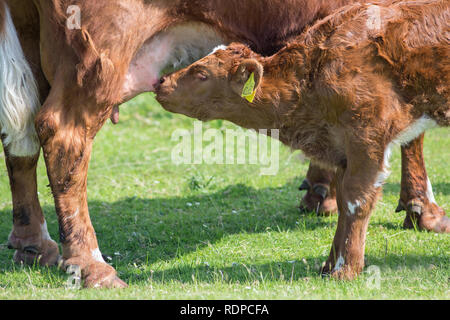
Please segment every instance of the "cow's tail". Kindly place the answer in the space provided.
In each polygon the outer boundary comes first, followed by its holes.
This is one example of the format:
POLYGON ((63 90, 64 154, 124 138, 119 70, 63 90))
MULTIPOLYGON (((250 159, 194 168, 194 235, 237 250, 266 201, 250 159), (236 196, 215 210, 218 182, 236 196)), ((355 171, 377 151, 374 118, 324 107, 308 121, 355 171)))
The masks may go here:
POLYGON ((12 156, 23 157, 34 155, 38 152, 40 147, 34 124, 34 117, 40 105, 37 85, 30 67, 25 57, 16 32, 8 7, 4 1, 0 0, 0 127, 4 146, 12 156))

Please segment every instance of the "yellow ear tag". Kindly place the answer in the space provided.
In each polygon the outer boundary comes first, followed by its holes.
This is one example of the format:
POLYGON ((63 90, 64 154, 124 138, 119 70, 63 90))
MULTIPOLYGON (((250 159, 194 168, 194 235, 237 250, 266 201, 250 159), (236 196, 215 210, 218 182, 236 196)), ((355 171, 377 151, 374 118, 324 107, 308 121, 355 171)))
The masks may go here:
POLYGON ((251 73, 251 74, 248 80, 245 84, 242 93, 242 97, 246 99, 251 103, 252 103, 255 97, 256 92, 255 87, 254 73, 251 73))

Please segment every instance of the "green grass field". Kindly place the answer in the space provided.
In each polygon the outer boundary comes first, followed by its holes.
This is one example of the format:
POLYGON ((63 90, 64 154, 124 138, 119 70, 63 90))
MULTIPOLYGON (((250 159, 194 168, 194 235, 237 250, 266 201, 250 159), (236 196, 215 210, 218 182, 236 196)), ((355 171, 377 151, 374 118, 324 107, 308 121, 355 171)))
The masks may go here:
MULTIPOLYGON (((379 285, 374 285, 375 273, 364 272, 356 281, 345 282, 319 277, 319 267, 327 258, 338 217, 319 218, 312 214, 301 215, 297 208, 302 195, 297 189, 306 174, 308 163, 300 160, 299 153, 292 153, 285 147, 281 147, 280 168, 277 176, 261 176, 259 165, 174 165, 171 161, 172 148, 179 142, 171 141, 171 134, 178 128, 193 129, 193 120, 166 112, 155 103, 151 95, 142 95, 121 108, 121 121, 116 127, 109 123, 98 134, 94 146, 88 181, 89 208, 102 253, 111 257, 111 263, 130 287, 123 290, 80 290, 66 289, 67 274, 55 268, 23 267, 12 263, 13 252, 4 247, 12 225, 11 198, 5 164, 1 161, 0 205, 0 299, 416 299, 450 299, 450 236, 402 229, 404 213, 395 214, 400 186, 400 151, 395 149, 391 162, 392 174, 384 187, 384 196, 378 203, 369 227, 366 249, 367 266, 376 265, 380 271, 379 285)), ((428 171, 438 203, 450 213, 450 130, 436 129, 426 135, 425 150, 428 171)), ((58 226, 44 165, 41 158, 38 172, 39 194, 51 236, 58 240, 58 226)), ((204 128, 234 128, 230 123, 217 121, 204 124, 204 128)))

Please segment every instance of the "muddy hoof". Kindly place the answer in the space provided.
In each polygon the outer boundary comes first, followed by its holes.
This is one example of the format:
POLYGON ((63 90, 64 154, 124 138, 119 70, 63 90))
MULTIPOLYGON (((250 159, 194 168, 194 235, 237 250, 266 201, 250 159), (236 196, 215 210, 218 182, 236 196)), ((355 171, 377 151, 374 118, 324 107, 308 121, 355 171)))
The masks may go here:
POLYGON ((400 211, 405 211, 406 209, 405 205, 403 204, 402 200, 399 200, 398 206, 397 207, 395 211, 397 213, 402 212, 400 211))
POLYGON ((328 188, 322 185, 315 185, 315 186, 308 188, 306 193, 301 202, 299 208, 302 213, 314 212, 318 215, 323 216, 329 216, 337 213, 337 203, 335 197, 330 196, 328 188))
POLYGON ((81 269, 81 276, 83 284, 83 287, 88 288, 125 288, 129 286, 126 283, 118 277, 115 269, 111 266, 103 262, 96 261, 92 259, 88 258, 89 259, 75 257, 74 258, 70 258, 64 261, 62 265, 63 270, 67 270, 71 266, 78 266, 79 269, 81 269))
POLYGON ((45 240, 40 247, 32 246, 28 246, 22 249, 17 249, 14 255, 13 259, 15 263, 22 264, 33 265, 37 263, 41 266, 47 266, 47 267, 56 265, 60 256, 59 251, 58 245, 54 241, 50 240, 45 240))
POLYGON ((101 279, 97 279, 96 277, 92 277, 96 280, 92 281, 93 279, 89 278, 89 277, 84 280, 84 287, 87 288, 95 288, 112 289, 116 289, 127 288, 128 286, 125 282, 115 275, 114 276, 101 279))
POLYGON ((333 278, 339 280, 344 280, 349 281, 353 280, 358 277, 362 270, 359 270, 362 268, 353 268, 347 265, 345 265, 336 270, 334 266, 326 265, 321 269, 320 273, 323 278, 333 278))
POLYGON ((311 186, 307 180, 304 180, 300 186, 299 189, 299 191, 309 191, 311 188, 311 186))
POLYGON ((446 215, 445 211, 440 207, 433 203, 424 203, 418 200, 412 200, 406 205, 407 215, 402 226, 407 229, 416 229, 430 231, 440 233, 450 233, 450 219, 446 215))

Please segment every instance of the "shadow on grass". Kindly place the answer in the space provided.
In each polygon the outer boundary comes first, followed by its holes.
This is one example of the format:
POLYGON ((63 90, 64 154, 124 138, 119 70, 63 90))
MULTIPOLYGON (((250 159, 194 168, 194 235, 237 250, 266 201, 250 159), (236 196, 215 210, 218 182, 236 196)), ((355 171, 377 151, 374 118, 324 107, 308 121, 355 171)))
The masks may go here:
MULTIPOLYGON (((171 269, 150 274, 148 270, 140 272, 138 268, 129 268, 130 265, 148 265, 158 262, 168 261, 220 241, 226 236, 245 233, 265 233, 269 230, 280 232, 288 232, 299 228, 306 231, 318 230, 329 236, 333 233, 336 227, 337 217, 320 218, 313 214, 300 214, 297 207, 301 194, 296 190, 302 179, 297 178, 282 187, 258 189, 238 184, 215 192, 198 190, 185 197, 163 198, 127 198, 111 203, 94 200, 89 202, 90 212, 102 253, 112 258, 113 265, 119 270, 123 270, 121 276, 128 281, 147 281, 150 277, 155 281, 173 280, 186 282, 198 280, 210 281, 215 278, 222 279, 227 275, 229 281, 234 282, 261 277, 296 279, 317 275, 321 263, 326 260, 327 256, 309 257, 300 262, 276 262, 260 265, 245 265, 231 266, 222 270, 214 270, 205 266, 196 266, 171 269)), ((45 206, 44 210, 51 235, 56 240, 58 227, 53 207, 45 206)), ((10 230, 7 223, 0 223, 1 242, 5 243, 10 230)), ((415 264, 424 265, 429 264, 427 257, 409 257, 415 264)), ((2 263, 0 267, 0 272, 17 270, 11 263, 2 263)), ((12 257, 12 252, 0 251, 0 259, 5 261, 12 257)), ((399 230, 399 226, 389 223, 383 224, 384 228, 399 230)), ((396 192, 395 186, 387 185, 387 192, 396 192)), ((5 210, 0 215, 4 217, 11 214, 5 210)))
MULTIPOLYGON (((194 266, 184 266, 153 272, 148 271, 139 273, 124 272, 131 283, 139 283, 144 281, 157 283, 176 282, 191 284, 200 283, 206 283, 223 282, 232 284, 247 283, 263 283, 267 281, 273 281, 290 282, 302 280, 307 281, 313 278, 321 277, 325 279, 331 278, 327 276, 320 276, 320 272, 322 264, 326 260, 327 256, 317 256, 315 257, 308 257, 299 261, 277 261, 261 264, 248 264, 238 263, 222 268, 209 267, 204 265, 194 266)), ((436 258, 430 256, 408 255, 408 257, 400 257, 390 254, 383 258, 375 257, 366 254, 366 267, 362 274, 368 273, 368 266, 376 266, 380 269, 381 273, 388 273, 405 271, 410 272, 416 270, 430 270, 436 262, 436 258)))
POLYGON ((270 230, 278 232, 288 232, 300 227, 304 230, 312 230, 328 228, 335 229, 337 218, 321 218, 312 214, 300 215, 297 205, 299 200, 291 201, 295 196, 297 183, 292 182, 284 186, 277 188, 256 189, 243 185, 234 185, 213 193, 204 193, 198 192, 182 198, 161 198, 152 199, 128 198, 114 203, 90 202, 90 208, 98 238, 101 242, 102 252, 114 257, 115 252, 119 258, 127 260, 132 259, 123 252, 133 252, 135 262, 153 263, 159 261, 169 260, 219 241, 224 237, 235 234, 247 234, 264 233, 270 230), (115 243, 114 251, 107 251, 108 243, 115 243))

